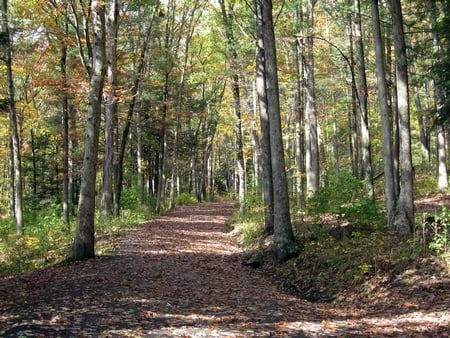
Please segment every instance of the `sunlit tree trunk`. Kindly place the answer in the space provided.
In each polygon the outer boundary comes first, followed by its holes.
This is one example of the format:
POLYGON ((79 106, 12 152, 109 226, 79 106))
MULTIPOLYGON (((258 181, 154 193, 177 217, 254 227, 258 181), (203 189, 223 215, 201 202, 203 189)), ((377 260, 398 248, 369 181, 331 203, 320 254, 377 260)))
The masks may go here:
POLYGON ((85 146, 82 171, 79 204, 75 237, 73 245, 72 258, 77 260, 94 257, 95 253, 94 247, 95 237, 95 202, 98 149, 100 127, 102 100, 103 88, 105 73, 105 10, 102 2, 98 0, 92 0, 91 4, 92 28, 93 33, 92 52, 90 63, 89 72, 90 76, 89 87, 88 107, 86 125, 85 146))
POLYGON ((366 76, 366 70, 364 52, 364 48, 362 36, 361 14, 360 5, 360 0, 355 0, 354 6, 355 10, 354 17, 355 41, 356 53, 356 58, 359 76, 358 83, 358 94, 360 110, 360 126, 362 155, 362 167, 366 190, 366 196, 371 199, 374 198, 373 171, 372 164, 371 143, 369 127, 368 104, 368 92, 366 76))
POLYGON ((384 160, 384 176, 385 180, 384 184, 387 213, 387 220, 389 225, 392 225, 395 208, 396 199, 394 183, 394 169, 392 155, 392 145, 391 122, 389 115, 389 110, 387 98, 388 92, 385 75, 385 59, 384 50, 379 17, 378 0, 371 0, 371 10, 373 30, 373 35, 376 60, 377 83, 378 91, 378 98, 380 106, 382 126, 383 162, 384 160))
POLYGON ((15 103, 15 91, 13 75, 13 71, 12 44, 9 25, 8 14, 8 0, 1 0, 1 21, 2 33, 4 37, 2 46, 4 50, 3 60, 6 67, 7 104, 9 122, 11 131, 11 150, 12 154, 11 158, 12 162, 12 174, 10 178, 13 183, 13 196, 11 196, 14 201, 13 206, 14 212, 14 216, 16 223, 16 231, 18 235, 22 235, 24 230, 22 203, 22 167, 20 138, 15 103))
POLYGON ((290 210, 288 188, 285 167, 284 153, 282 137, 279 94, 276 50, 274 28, 272 14, 272 0, 261 0, 261 8, 263 24, 263 38, 265 71, 267 103, 267 110, 269 119, 270 131, 270 148, 272 172, 274 211, 274 231, 275 253, 277 260, 281 262, 286 261, 294 255, 296 250, 290 215, 290 210))
POLYGON ((413 184, 414 176, 412 160, 411 143, 410 113, 408 83, 408 69, 405 38, 403 26, 403 15, 400 0, 390 0, 390 8, 392 16, 394 44, 395 49, 397 90, 398 116, 399 140, 399 161, 400 183, 400 191, 397 202, 394 223, 394 229, 400 233, 408 234, 413 232, 414 227, 414 193, 413 184))
POLYGON ((105 125, 103 179, 101 203, 101 216, 104 221, 112 215, 114 210, 113 205, 114 183, 113 185, 114 163, 114 145, 118 106, 116 94, 117 86, 117 72, 116 68, 117 60, 118 17, 119 11, 117 0, 111 0, 110 5, 109 12, 107 16, 106 37, 107 41, 106 47, 107 69, 107 93, 105 107, 105 125))

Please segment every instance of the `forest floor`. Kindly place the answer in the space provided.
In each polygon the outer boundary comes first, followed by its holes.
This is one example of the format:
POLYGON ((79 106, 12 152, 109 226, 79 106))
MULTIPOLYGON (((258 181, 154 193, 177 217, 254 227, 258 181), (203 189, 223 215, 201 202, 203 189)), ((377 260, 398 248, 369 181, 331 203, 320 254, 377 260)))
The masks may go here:
POLYGON ((287 337, 450 337, 450 283, 448 279, 435 279, 431 276, 418 281, 413 288, 399 282, 382 298, 372 299, 349 294, 348 301, 325 303, 313 303, 283 292, 279 284, 259 271, 242 264, 242 251, 225 231, 228 218, 234 209, 233 203, 208 203, 182 207, 160 218, 151 221, 114 239, 116 247, 111 254, 81 262, 65 263, 28 274, 0 278, 0 336, 5 337, 262 337, 266 336, 287 337))

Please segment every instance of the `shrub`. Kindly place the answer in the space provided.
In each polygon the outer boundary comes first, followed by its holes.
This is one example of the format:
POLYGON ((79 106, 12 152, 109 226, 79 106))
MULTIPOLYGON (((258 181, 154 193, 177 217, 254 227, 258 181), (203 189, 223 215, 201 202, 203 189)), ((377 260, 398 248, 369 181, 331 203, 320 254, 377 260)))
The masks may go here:
POLYGON ((180 195, 176 196, 175 200, 175 204, 178 205, 189 205, 198 203, 197 199, 193 196, 187 193, 181 193, 180 195))

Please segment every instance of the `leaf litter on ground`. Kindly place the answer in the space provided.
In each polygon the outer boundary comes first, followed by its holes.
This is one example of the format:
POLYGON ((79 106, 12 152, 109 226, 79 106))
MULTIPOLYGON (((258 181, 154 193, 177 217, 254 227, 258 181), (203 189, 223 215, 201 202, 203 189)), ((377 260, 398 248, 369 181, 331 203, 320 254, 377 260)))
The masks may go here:
POLYGON ((242 263, 242 250, 225 231, 228 218, 234 210, 234 203, 216 202, 185 206, 128 232, 117 240, 114 252, 109 255, 81 262, 73 262, 50 267, 28 274, 0 278, 0 337, 54 337, 58 336, 93 337, 276 337, 337 337, 392 336, 413 337, 448 336, 450 332, 449 284, 436 288, 410 289, 388 290, 375 299, 348 293, 348 300, 337 303, 313 303, 284 292, 280 287, 281 283, 242 263))

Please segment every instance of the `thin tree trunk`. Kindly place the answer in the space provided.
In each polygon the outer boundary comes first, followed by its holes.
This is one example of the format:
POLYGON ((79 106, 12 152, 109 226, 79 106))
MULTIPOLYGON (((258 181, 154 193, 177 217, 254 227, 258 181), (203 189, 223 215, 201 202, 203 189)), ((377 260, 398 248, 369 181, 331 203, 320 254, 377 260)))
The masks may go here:
POLYGON ((12 55, 12 43, 10 33, 8 17, 8 0, 1 0, 1 6, 2 32, 5 38, 3 47, 5 51, 3 58, 6 68, 6 77, 8 109, 8 115, 11 131, 12 157, 11 155, 13 174, 10 179, 14 182, 14 215, 16 223, 16 231, 18 235, 22 235, 24 230, 22 203, 22 175, 21 152, 21 148, 19 131, 15 103, 15 92, 12 66, 13 62, 12 55))
MULTIPOLYGON (((436 136, 437 167, 437 174, 438 178, 437 183, 439 191, 444 192, 448 191, 448 179, 447 160, 445 136, 445 130, 441 123, 438 123, 435 128, 436 136)), ((430 0, 430 18, 431 26, 433 31, 432 35, 433 43, 433 50, 436 55, 439 55, 443 52, 439 41, 439 37, 436 31, 436 0, 430 0)), ((433 80, 434 84, 435 109, 437 112, 438 116, 444 104, 443 90, 439 82, 433 80)))
POLYGON ((245 179, 245 170, 242 127, 241 112, 240 81, 239 76, 237 48, 237 43, 234 36, 231 9, 226 10, 225 0, 219 0, 220 6, 221 6, 222 18, 226 34, 227 44, 228 61, 231 69, 231 83, 233 98, 233 107, 235 115, 235 123, 234 127, 235 131, 236 151, 237 179, 238 180, 237 184, 240 210, 242 213, 245 209, 245 188, 246 184, 245 179))
POLYGON ((311 8, 304 8, 308 22, 308 30, 306 40, 306 60, 304 69, 305 79, 306 100, 305 113, 305 148, 306 189, 307 197, 309 198, 313 197, 319 188, 320 177, 319 154, 319 146, 318 133, 317 116, 315 98, 314 58, 313 47, 314 42, 313 40, 312 31, 314 24, 314 8, 315 0, 310 0, 311 8))
MULTIPOLYGON (((294 50, 293 50, 296 78, 296 83, 294 104, 295 118, 295 155, 296 175, 295 192, 296 190, 297 207, 300 209, 305 207, 304 179, 305 169, 305 158, 304 160, 305 149, 304 138, 305 140, 304 129, 304 98, 302 86, 302 80, 304 77, 304 58, 303 53, 304 47, 303 38, 297 38, 294 44, 294 50)), ((300 4, 296 4, 295 26, 300 29, 303 18, 302 17, 302 10, 300 4)))
POLYGON ((111 0, 109 11, 107 18, 107 29, 106 36, 107 42, 106 46, 107 70, 107 77, 108 89, 105 107, 105 132, 104 149, 103 180, 101 204, 101 216, 104 221, 112 215, 114 210, 113 206, 114 184, 113 186, 114 163, 114 144, 118 105, 116 96, 117 80, 116 68, 117 58, 118 15, 119 11, 117 0, 111 0))
POLYGON ((360 0, 355 0, 354 6, 355 6, 354 20, 355 36, 356 41, 355 41, 357 57, 356 56, 359 76, 358 93, 360 112, 360 120, 361 144, 362 152, 362 167, 366 190, 366 196, 370 199, 374 199, 373 171, 372 164, 371 143, 369 127, 368 108, 368 93, 366 76, 366 72, 363 41, 362 36, 361 14, 360 5, 360 0))
MULTIPOLYGON (((351 91, 351 104, 349 125, 350 127, 351 150, 352 158, 352 171, 354 177, 361 177, 360 166, 361 163, 360 156, 361 151, 360 150, 359 133, 360 127, 359 125, 357 109, 358 105, 358 95, 356 82, 352 80, 351 91)), ((353 30, 351 24, 349 28, 349 48, 350 72, 354 75, 355 69, 354 44, 353 30)))
POLYGON ((101 1, 97 0, 92 0, 91 7, 93 37, 91 70, 90 68, 89 101, 87 115, 84 157, 81 181, 79 204, 75 237, 73 245, 72 258, 76 260, 95 257, 95 196, 98 150, 98 146, 100 127, 103 88, 105 73, 105 15, 104 8, 101 1))
POLYGON ((385 76, 385 59, 384 50, 379 17, 378 0, 371 0, 371 8, 373 31, 374 46, 376 57, 377 86, 378 88, 378 98, 380 106, 382 125, 382 142, 383 146, 384 176, 385 180, 384 184, 387 213, 387 220, 389 225, 392 227, 396 201, 394 183, 394 174, 392 154, 391 122, 389 116, 389 111, 387 98, 388 92, 385 76))
MULTIPOLYGON (((69 194, 69 122, 69 103, 66 62, 67 62, 67 45, 63 42, 62 46, 60 63, 62 82, 62 96, 61 100, 62 106, 62 116, 61 120, 62 138, 62 152, 63 150, 62 159, 62 215, 63 223, 68 230, 70 227, 70 212, 71 198, 69 194)), ((66 23, 66 33, 68 27, 66 23)))

